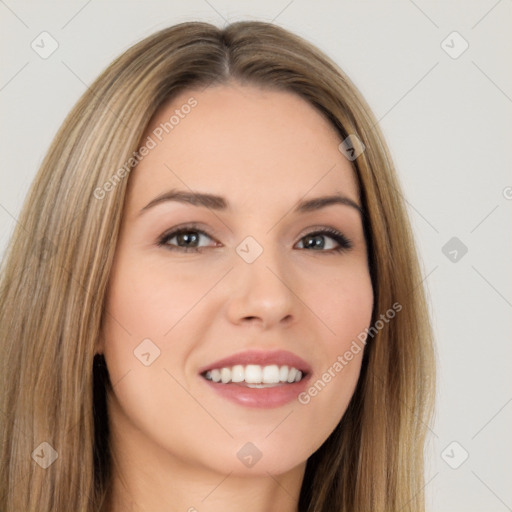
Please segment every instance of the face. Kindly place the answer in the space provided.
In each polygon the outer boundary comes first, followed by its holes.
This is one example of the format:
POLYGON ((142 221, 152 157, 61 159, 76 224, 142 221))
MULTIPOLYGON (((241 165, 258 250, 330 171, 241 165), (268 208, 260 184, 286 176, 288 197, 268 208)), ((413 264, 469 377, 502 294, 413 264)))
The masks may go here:
POLYGON ((354 340, 370 323, 373 299, 356 179, 350 163, 337 148, 342 139, 314 108, 293 93, 265 90, 252 86, 229 84, 184 93, 159 109, 142 142, 153 147, 132 172, 107 298, 107 313, 99 350, 104 353, 113 388, 107 397, 111 429, 118 446, 133 459, 152 460, 154 465, 189 467, 244 474, 280 474, 300 466, 324 442, 343 416, 357 383, 363 351, 354 349, 354 340), (160 126, 174 116, 171 129, 160 126))

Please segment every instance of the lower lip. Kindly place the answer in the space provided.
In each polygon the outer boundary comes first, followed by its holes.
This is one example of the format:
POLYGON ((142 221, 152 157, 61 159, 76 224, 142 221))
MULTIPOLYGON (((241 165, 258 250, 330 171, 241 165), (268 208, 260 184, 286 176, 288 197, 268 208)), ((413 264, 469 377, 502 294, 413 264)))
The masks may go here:
POLYGON ((306 376, 300 382, 289 383, 278 385, 274 387, 260 388, 250 388, 244 385, 237 383, 222 384, 207 380, 201 377, 214 391, 223 397, 239 405, 255 408, 273 408, 281 406, 296 400, 298 396, 306 387, 310 376, 306 376))

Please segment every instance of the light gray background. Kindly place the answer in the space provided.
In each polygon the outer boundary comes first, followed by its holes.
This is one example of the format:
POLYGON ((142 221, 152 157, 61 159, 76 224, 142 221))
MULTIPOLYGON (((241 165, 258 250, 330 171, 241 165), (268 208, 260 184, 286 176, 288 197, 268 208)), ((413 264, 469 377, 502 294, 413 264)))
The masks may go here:
POLYGON ((0 251, 4 250, 16 222, 25 194, 54 135, 67 113, 92 80, 117 56, 134 43, 157 30, 182 21, 198 19, 222 25, 227 21, 250 19, 272 20, 310 40, 337 61, 361 90, 380 121, 400 175, 423 262, 424 281, 429 291, 438 350, 439 380, 437 411, 428 449, 427 487, 428 511, 512 511, 512 439, 512 342, 511 216, 512 204, 511 148, 512 140, 511 0, 447 1, 270 1, 198 0, 187 2, 90 0, 47 2, 0 0, 1 73, 0 90, 2 161, 0 168, 0 251), (44 60, 30 47, 42 31, 48 31, 60 46, 51 56, 44 60), (451 33, 456 30, 470 46, 458 59, 448 55, 442 45, 454 55, 464 43, 451 33), (469 248, 467 254, 451 247, 441 250, 453 236, 469 248), (456 469, 466 454, 470 457, 456 469))

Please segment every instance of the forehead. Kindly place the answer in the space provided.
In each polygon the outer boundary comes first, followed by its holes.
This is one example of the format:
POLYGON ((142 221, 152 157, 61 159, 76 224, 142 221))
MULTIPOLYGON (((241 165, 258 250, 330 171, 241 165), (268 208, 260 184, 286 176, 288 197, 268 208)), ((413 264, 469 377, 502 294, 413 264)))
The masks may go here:
POLYGON ((233 84, 211 86, 203 90, 186 91, 160 107, 148 126, 143 141, 148 141, 149 136, 155 145, 133 171, 130 180, 130 198, 137 206, 153 196, 171 188, 186 188, 225 196, 234 207, 262 206, 262 200, 269 204, 295 202, 309 193, 314 194, 339 192, 357 201, 358 193, 355 175, 350 163, 337 148, 342 139, 332 125, 310 104, 294 93, 231 83, 233 84))

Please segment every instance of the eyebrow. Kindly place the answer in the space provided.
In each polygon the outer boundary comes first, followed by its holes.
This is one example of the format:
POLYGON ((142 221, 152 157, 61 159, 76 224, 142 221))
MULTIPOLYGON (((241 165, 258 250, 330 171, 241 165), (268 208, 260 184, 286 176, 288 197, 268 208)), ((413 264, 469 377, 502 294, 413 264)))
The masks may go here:
MULTIPOLYGON (((158 196, 149 202, 139 213, 140 215, 149 209, 155 206, 166 202, 173 201, 190 204, 194 206, 203 207, 214 210, 220 211, 229 209, 229 204, 227 200, 221 196, 207 193, 191 192, 177 190, 173 189, 158 196)), ((314 211, 331 205, 338 204, 355 208, 360 214, 364 214, 362 208, 353 200, 340 194, 334 195, 324 196, 311 199, 299 201, 294 210, 297 213, 304 213, 314 211)))

